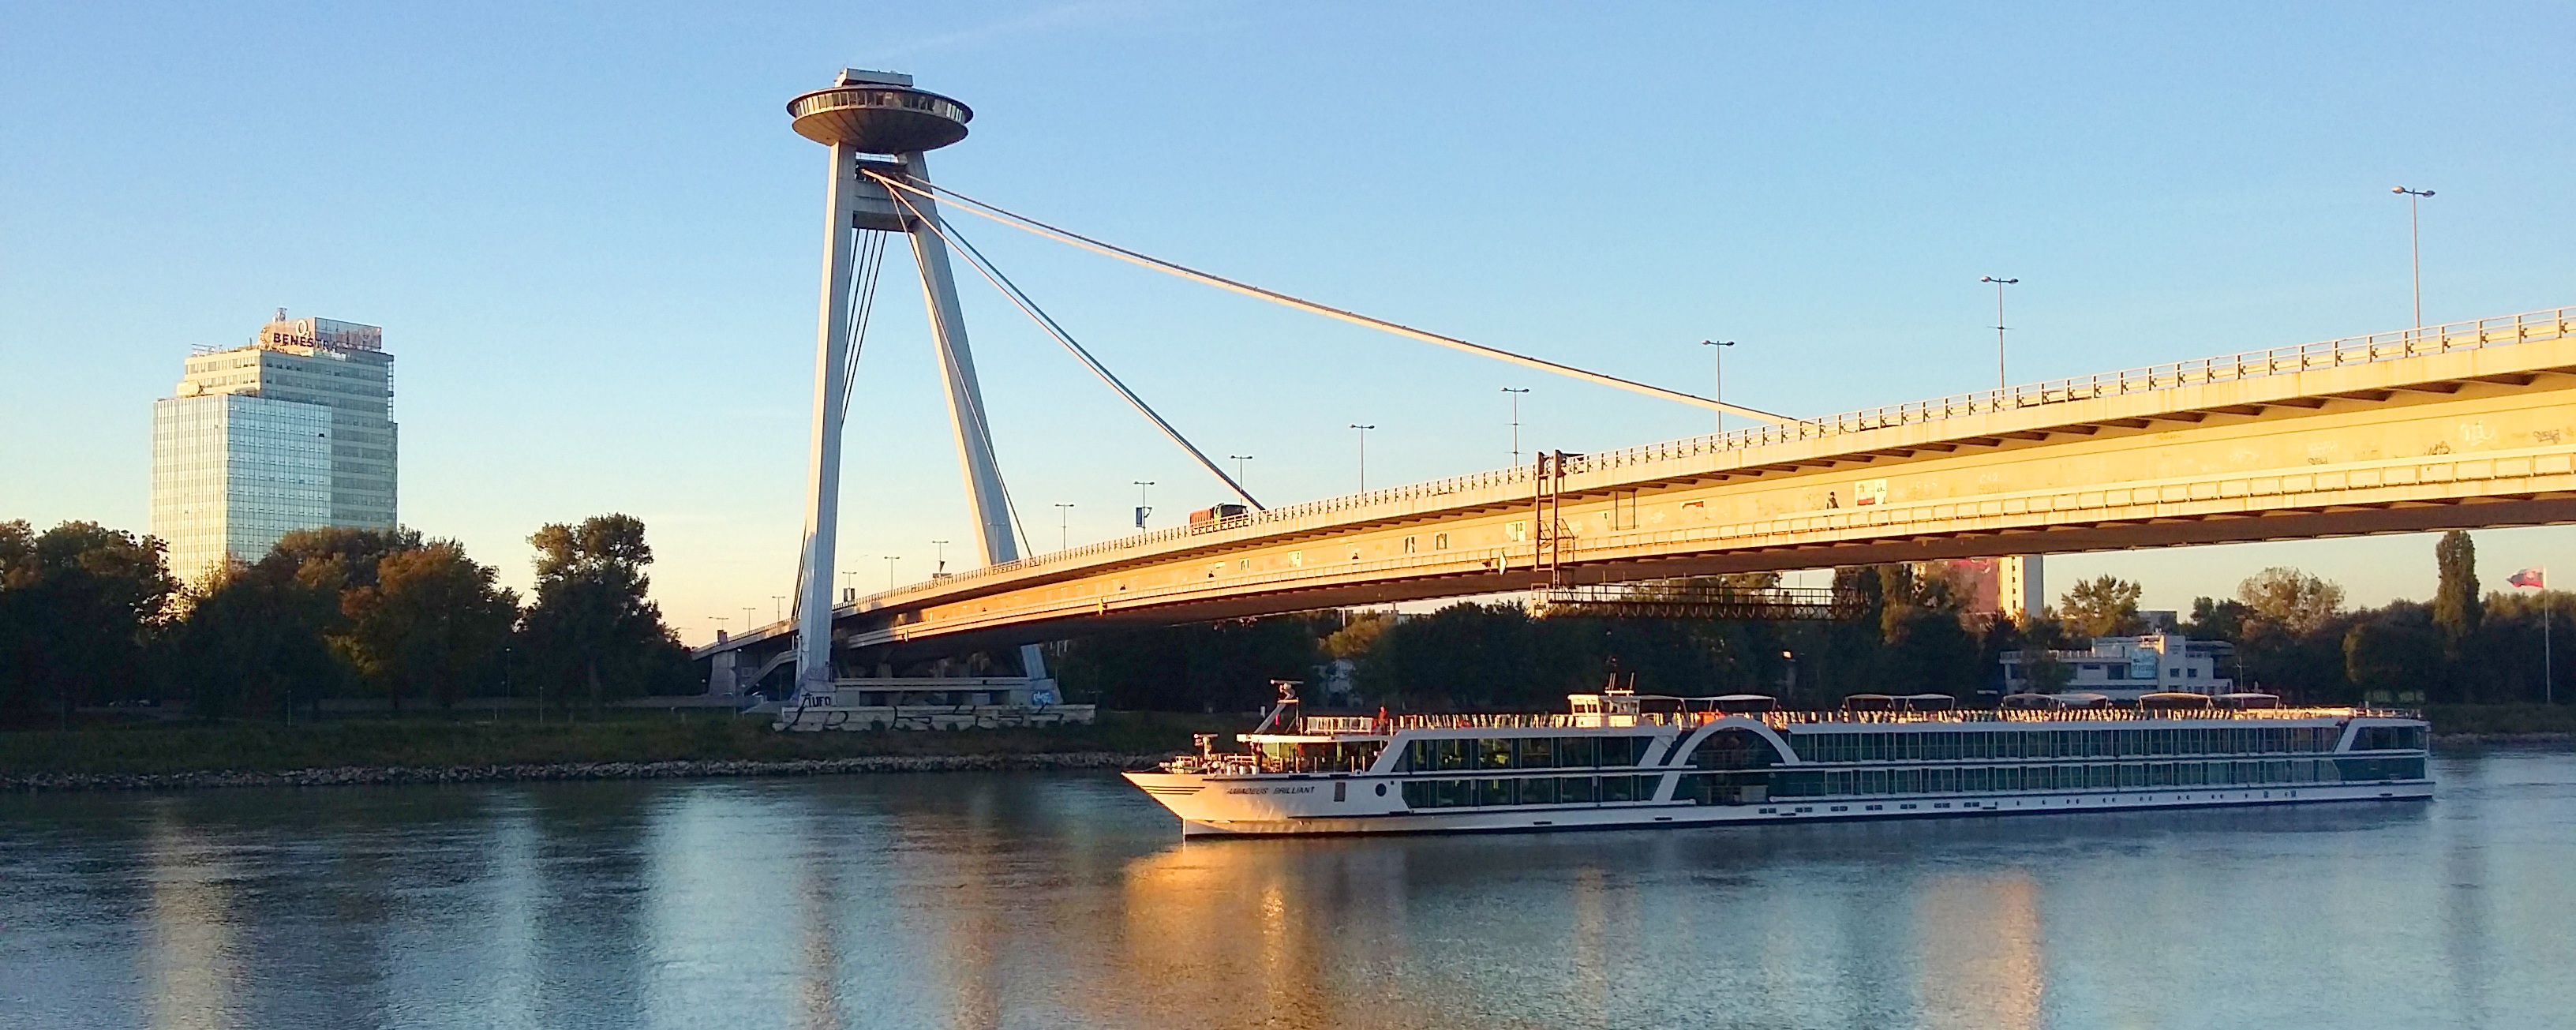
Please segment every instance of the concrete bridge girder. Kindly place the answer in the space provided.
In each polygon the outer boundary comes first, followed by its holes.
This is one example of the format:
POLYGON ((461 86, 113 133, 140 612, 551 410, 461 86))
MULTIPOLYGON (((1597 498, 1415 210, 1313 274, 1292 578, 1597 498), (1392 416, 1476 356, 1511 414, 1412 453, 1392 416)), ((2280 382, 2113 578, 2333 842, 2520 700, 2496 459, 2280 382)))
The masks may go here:
MULTIPOLYGON (((1583 582, 1915 560, 2576 521, 2576 339, 2562 339, 2015 407, 1728 450, 1689 440, 1594 457, 1562 480, 1563 569, 1583 582)), ((1114 542, 880 596, 841 616, 844 646, 963 650, 1108 628, 1527 589, 1539 581, 1535 484, 1524 469, 1334 502, 1293 518, 1114 542)))

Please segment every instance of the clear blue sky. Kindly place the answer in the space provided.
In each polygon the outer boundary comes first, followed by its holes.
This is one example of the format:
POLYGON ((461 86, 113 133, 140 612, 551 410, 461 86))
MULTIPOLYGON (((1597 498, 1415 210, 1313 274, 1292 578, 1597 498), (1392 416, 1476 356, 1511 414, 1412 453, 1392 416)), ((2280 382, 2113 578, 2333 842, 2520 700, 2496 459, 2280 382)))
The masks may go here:
MULTIPOLYGON (((692 641, 789 591, 800 524, 823 151, 789 132, 782 104, 847 65, 899 68, 977 108, 972 137, 934 158, 947 184, 1155 253, 1355 309, 1640 380, 1704 390, 1710 336, 1730 338, 1727 397, 1780 412, 1819 414, 1990 386, 1992 274, 2015 276, 2013 377, 2021 381, 2398 328, 2409 322, 2403 183, 2440 191, 2425 207, 2425 316, 2434 322, 2576 304, 2576 94, 2560 51, 2576 30, 2566 5, 1727 5, 1291 4, 166 5, 16 3, 0 36, 0 517, 147 525, 150 401, 168 392, 190 345, 242 342, 274 309, 382 325, 396 360, 404 519, 527 581, 526 535, 542 522, 627 510, 651 526, 658 598, 692 641)), ((970 223, 972 238, 1211 454, 1252 454, 1249 482, 1267 501, 1296 501, 1356 486, 1353 422, 1372 423, 1371 483, 1441 477, 1509 461, 1503 386, 1524 386, 1526 446, 1592 450, 1703 432, 1705 414, 1370 334, 970 223)), ((1005 472, 1036 544, 1051 549, 1065 501, 1075 543, 1121 533, 1142 478, 1163 521, 1222 494, 989 291, 970 281, 967 303, 1005 472)), ((916 291, 886 291, 854 404, 843 550, 868 587, 929 572, 934 539, 971 540, 916 291)), ((2430 592, 2430 538, 2394 538, 2056 558, 2052 585, 2105 570, 2144 581, 2150 606, 2182 606, 2267 564, 2296 564, 2344 583, 2359 603, 2430 592)), ((2576 529, 2481 533, 2486 577, 2553 560, 2576 576, 2576 529)))

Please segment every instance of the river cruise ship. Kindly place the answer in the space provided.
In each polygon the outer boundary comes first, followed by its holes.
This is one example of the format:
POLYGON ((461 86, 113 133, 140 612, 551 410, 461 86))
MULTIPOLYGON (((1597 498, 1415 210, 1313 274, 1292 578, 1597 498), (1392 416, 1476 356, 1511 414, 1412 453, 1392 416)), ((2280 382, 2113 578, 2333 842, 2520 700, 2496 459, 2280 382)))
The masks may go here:
POLYGON ((1256 731, 1237 738, 1248 750, 1221 751, 1203 734, 1198 752, 1126 778, 1178 816, 1186 836, 1546 830, 2009 814, 2429 798, 2426 722, 2413 712, 2348 707, 2285 707, 2269 694, 2151 694, 2118 706, 2097 695, 2014 695, 1994 709, 1955 709, 1947 696, 1854 695, 1835 711, 1783 711, 1765 696, 1667 697, 1610 689, 1571 696, 1566 714, 1304 716, 1289 690, 1256 731))

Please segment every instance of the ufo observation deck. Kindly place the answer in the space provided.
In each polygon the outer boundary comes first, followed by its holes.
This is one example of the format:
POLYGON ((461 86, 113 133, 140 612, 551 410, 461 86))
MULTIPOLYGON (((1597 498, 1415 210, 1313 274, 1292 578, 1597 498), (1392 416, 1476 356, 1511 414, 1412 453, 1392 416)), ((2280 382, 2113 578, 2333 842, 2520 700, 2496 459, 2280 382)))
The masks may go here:
POLYGON ((968 134, 967 123, 972 117, 971 109, 954 99, 910 87, 878 84, 845 84, 800 95, 787 104, 796 133, 826 145, 845 144, 863 153, 900 154, 928 151, 956 143, 968 134))

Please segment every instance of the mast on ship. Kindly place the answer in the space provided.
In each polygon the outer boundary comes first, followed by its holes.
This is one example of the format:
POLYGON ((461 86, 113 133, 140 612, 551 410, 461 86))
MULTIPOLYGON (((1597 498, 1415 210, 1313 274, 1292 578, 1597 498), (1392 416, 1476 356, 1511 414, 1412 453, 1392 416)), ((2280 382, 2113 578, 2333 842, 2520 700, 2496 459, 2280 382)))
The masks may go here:
POLYGON ((1263 722, 1253 732, 1257 734, 1270 733, 1275 726, 1280 732, 1294 734, 1302 731, 1302 720, 1297 690, 1302 681, 1286 680, 1274 680, 1270 682, 1277 692, 1278 700, 1263 722))

